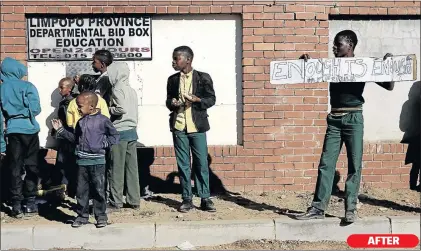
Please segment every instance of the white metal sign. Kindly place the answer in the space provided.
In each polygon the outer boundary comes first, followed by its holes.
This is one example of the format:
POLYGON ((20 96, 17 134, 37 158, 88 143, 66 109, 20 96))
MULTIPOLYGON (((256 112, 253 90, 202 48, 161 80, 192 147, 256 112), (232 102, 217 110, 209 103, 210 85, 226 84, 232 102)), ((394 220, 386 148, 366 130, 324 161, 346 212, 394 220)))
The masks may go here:
POLYGON ((151 16, 122 16, 114 15, 112 16, 91 16, 87 17, 81 16, 27 17, 28 60, 35 61, 89 60, 95 51, 101 49, 108 49, 113 55, 115 60, 139 60, 152 59, 151 24, 151 16))
POLYGON ((415 80, 417 76, 417 64, 416 55, 402 55, 390 57, 385 60, 378 58, 365 57, 361 58, 357 57, 351 58, 329 58, 302 60, 296 60, 274 61, 270 62, 270 84, 277 84, 315 83, 324 82, 377 82, 400 81, 408 81, 415 80))

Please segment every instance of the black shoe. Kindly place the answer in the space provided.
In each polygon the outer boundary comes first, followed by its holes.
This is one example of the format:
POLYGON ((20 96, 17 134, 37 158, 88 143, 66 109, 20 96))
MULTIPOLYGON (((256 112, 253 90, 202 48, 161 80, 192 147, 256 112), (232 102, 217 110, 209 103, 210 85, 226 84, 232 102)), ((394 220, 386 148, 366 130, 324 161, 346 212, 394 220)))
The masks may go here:
POLYGON ((98 228, 102 228, 106 226, 107 226, 107 221, 105 220, 98 220, 96 226, 98 228))
POLYGON ((72 227, 74 228, 78 228, 82 226, 87 224, 89 222, 85 219, 81 218, 77 217, 79 218, 76 218, 74 222, 72 223, 72 227))
POLYGON ((25 207, 24 212, 24 213, 26 217, 30 217, 38 215, 38 209, 37 205, 31 205, 33 206, 29 206, 25 207))
POLYGON ((26 204, 24 208, 24 213, 26 217, 30 217, 33 216, 38 215, 38 207, 35 200, 35 197, 31 197, 27 199, 26 204))
POLYGON ((352 211, 346 211, 344 220, 345 220, 346 223, 354 223, 356 219, 356 214, 355 210, 350 210, 352 211))
POLYGON ((192 200, 185 199, 187 200, 183 200, 181 205, 178 210, 180 212, 185 213, 189 211, 194 208, 192 201, 192 200))
POLYGON ((205 199, 201 199, 201 204, 200 206, 201 210, 211 212, 216 212, 216 208, 215 208, 214 204, 211 199, 207 198, 205 199))
POLYGON ((19 204, 20 205, 15 205, 12 207, 11 216, 17 219, 22 219, 24 216, 21 205, 19 204))
POLYGON ((319 219, 323 219, 325 218, 324 213, 325 212, 314 207, 310 207, 307 212, 301 215, 297 216, 296 217, 297 220, 304 220, 319 219))

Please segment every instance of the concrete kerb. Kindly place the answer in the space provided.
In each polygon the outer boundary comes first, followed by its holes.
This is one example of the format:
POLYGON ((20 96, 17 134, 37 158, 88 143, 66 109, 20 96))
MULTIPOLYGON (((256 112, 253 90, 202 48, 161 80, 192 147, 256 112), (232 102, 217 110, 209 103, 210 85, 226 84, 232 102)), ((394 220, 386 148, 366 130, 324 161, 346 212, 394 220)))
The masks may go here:
POLYGON ((5 227, 2 223, 1 230, 1 250, 16 249, 29 249, 29 250, 33 249, 33 234, 34 226, 9 226, 5 227))
POLYGON ((60 225, 56 224, 31 226, 17 225, 1 225, 1 250, 16 249, 30 249, 35 250, 80 248, 87 249, 129 249, 158 247, 162 248, 175 246, 187 241, 196 246, 208 246, 225 244, 244 239, 276 239, 282 241, 289 240, 312 241, 328 240, 337 241, 345 241, 349 235, 356 233, 369 233, 373 234, 388 233, 403 233, 420 235, 420 217, 369 217, 361 219, 353 224, 346 226, 340 226, 340 219, 334 218, 328 218, 324 220, 297 221, 292 219, 282 219, 199 221, 127 224, 114 224, 102 229, 97 229, 91 224, 75 230, 68 225, 60 225))
POLYGON ((156 247, 170 247, 178 245, 183 242, 187 241, 196 246, 209 246, 230 243, 243 239, 275 239, 274 222, 273 220, 244 220, 242 221, 207 221, 185 222, 177 222, 156 224, 156 247))
POLYGON ((290 240, 321 241, 319 240, 338 241, 346 241, 349 235, 358 233, 361 234, 369 233, 374 234, 386 234, 391 233, 391 228, 389 219, 385 217, 369 217, 371 218, 360 219, 354 223, 346 226, 341 226, 341 219, 335 218, 327 218, 323 220, 318 220, 298 221, 290 219, 291 220, 275 220, 276 235, 276 239, 281 241, 290 240))
POLYGON ((39 250, 44 250, 52 248, 73 248, 96 249, 104 250, 107 249, 119 249, 142 248, 146 248, 153 247, 155 235, 155 223, 150 223, 148 224, 113 224, 105 228, 98 229, 93 225, 88 225, 78 229, 72 228, 68 225, 40 226, 35 226, 33 238, 34 240, 34 244, 33 248, 39 250))
POLYGON ((407 234, 409 233, 417 235, 419 239, 421 235, 420 233, 421 229, 421 215, 417 217, 398 217, 392 216, 394 217, 388 217, 390 221, 392 233, 397 234, 407 234))

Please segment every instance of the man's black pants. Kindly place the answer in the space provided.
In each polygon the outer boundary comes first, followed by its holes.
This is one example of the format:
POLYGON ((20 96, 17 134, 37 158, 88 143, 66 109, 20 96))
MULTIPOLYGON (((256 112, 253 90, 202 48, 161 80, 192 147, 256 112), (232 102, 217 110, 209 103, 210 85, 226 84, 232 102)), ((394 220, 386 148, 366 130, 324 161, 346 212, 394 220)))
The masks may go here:
POLYGON ((90 195, 92 196, 94 209, 94 213, 96 220, 108 220, 106 213, 105 181, 105 165, 91 165, 87 166, 79 165, 77 187, 77 195, 76 193, 78 207, 77 211, 78 217, 84 219, 82 220, 88 221, 89 217, 89 199, 90 195))
POLYGON ((36 195, 39 176, 38 163, 39 141, 38 133, 34 134, 7 134, 8 140, 7 155, 11 178, 10 181, 10 194, 13 205, 19 205, 23 200, 25 198, 35 197, 36 195), (24 180, 22 180, 22 175, 26 173, 24 180))

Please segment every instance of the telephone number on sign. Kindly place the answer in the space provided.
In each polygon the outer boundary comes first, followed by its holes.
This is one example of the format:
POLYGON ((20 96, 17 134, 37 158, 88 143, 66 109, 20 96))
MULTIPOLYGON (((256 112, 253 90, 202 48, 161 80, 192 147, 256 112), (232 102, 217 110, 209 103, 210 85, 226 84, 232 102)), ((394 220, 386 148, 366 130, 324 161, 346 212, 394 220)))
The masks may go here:
MULTIPOLYGON (((38 53, 39 54, 30 53, 30 59, 69 59, 67 60, 76 59, 91 59, 93 55, 84 54, 86 53, 79 54, 75 53, 69 54, 58 54, 38 53)), ((115 58, 142 58, 143 54, 139 52, 137 53, 112 53, 114 59, 115 58)))

